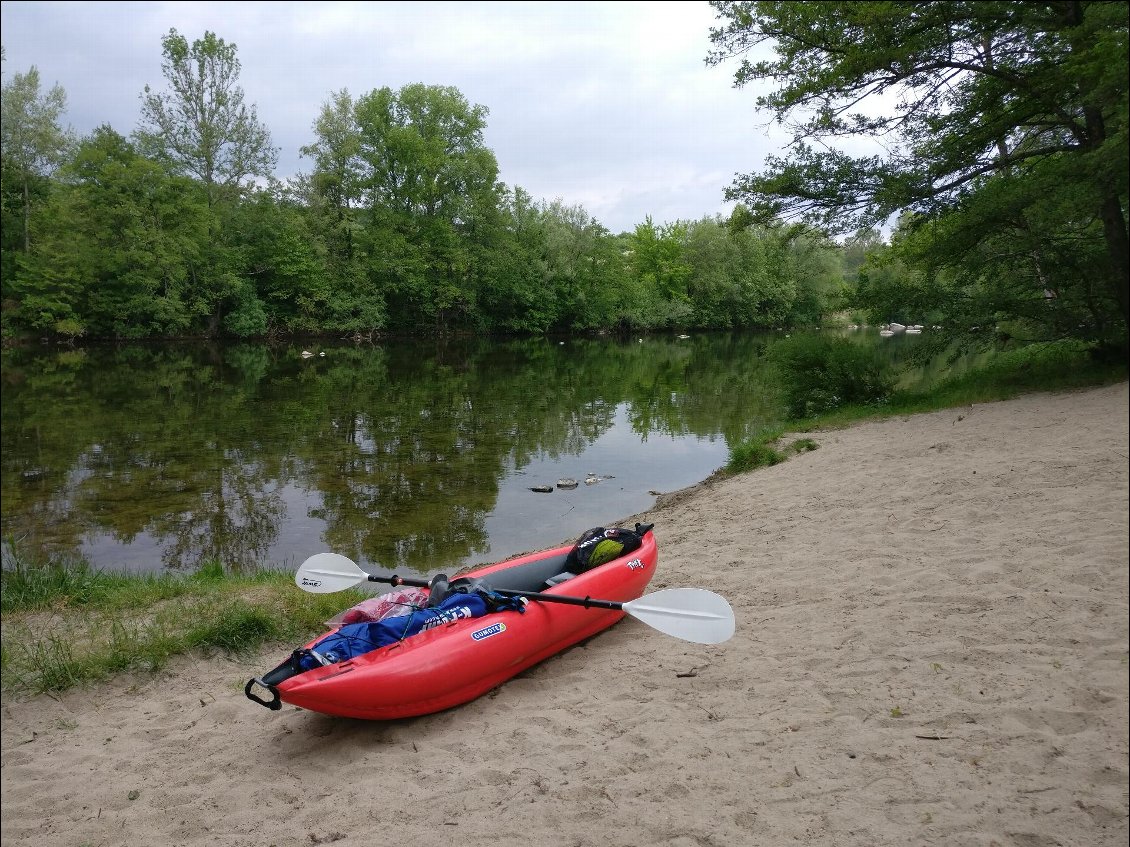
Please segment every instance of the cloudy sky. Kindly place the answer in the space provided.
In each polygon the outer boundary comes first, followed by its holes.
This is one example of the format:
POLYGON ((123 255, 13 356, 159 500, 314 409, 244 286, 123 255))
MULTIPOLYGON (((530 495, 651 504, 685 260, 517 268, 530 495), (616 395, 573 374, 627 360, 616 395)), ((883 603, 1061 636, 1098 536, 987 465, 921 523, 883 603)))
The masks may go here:
POLYGON ((209 31, 237 46, 246 101, 255 105, 281 154, 277 176, 283 179, 311 168, 298 149, 314 140, 311 125, 331 92, 347 89, 355 98, 376 89, 418 83, 456 87, 469 102, 489 109, 485 143, 497 156, 503 183, 524 188, 535 198, 579 205, 613 232, 630 230, 650 215, 657 224, 729 213, 722 194, 735 175, 759 169, 766 154, 779 151, 784 135, 754 110, 755 91, 733 89, 734 63, 708 69, 709 28, 719 23, 707 2, 453 2, 5 2, 1 3, 4 81, 37 66, 44 92, 57 82, 68 95, 65 122, 81 135, 106 122, 126 136, 138 126, 140 95, 146 83, 163 92, 161 38, 173 27, 191 42, 209 31))

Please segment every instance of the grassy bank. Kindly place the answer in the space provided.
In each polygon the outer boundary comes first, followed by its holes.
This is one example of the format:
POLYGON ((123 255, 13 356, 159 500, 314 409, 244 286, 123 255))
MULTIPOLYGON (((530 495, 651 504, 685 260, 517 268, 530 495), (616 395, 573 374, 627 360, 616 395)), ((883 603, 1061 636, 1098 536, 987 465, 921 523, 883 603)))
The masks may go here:
POLYGON ((59 691, 83 683, 98 681, 124 670, 159 671, 172 657, 190 652, 248 654, 268 643, 300 643, 324 629, 323 622, 363 596, 355 591, 316 596, 295 590, 291 574, 267 571, 246 575, 225 574, 219 565, 207 566, 190 575, 166 574, 129 575, 96 571, 81 563, 28 561, 15 555, 5 562, 0 586, 2 686, 6 693, 37 693, 59 691))
POLYGON ((765 430, 752 440, 732 448, 725 473, 739 473, 780 463, 796 452, 812 449, 814 443, 808 439, 793 440, 788 446, 780 446, 781 437, 787 433, 803 433, 847 426, 861 421, 908 415, 1008 399, 1028 393, 1069 391, 1111 384, 1128 379, 1126 362, 1113 363, 1094 358, 1085 346, 1073 344, 1035 345, 997 355, 981 366, 955 375, 944 376, 927 387, 916 390, 898 389, 896 375, 890 375, 890 391, 878 392, 865 402, 847 402, 813 415, 792 418, 765 430))

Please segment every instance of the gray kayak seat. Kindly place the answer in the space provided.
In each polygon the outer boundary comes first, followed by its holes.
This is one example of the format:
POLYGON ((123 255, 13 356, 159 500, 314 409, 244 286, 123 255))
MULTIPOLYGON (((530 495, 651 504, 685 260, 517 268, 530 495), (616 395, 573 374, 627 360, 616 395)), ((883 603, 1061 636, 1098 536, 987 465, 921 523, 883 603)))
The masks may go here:
MULTIPOLYGON (((478 580, 487 588, 495 590, 538 592, 559 583, 573 575, 566 576, 565 564, 568 552, 556 556, 488 574, 478 580)), ((473 581, 466 578, 457 578, 450 581, 450 589, 468 588, 473 581)))

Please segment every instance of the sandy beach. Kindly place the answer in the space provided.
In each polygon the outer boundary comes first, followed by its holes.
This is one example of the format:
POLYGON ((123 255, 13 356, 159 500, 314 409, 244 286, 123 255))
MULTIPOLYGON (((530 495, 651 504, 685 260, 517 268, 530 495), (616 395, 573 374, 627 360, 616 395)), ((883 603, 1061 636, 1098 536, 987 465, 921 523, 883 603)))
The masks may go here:
POLYGON ((157 676, 140 675, 54 697, 5 700, 2 707, 2 842, 5 847, 272 845, 508 845, 726 847, 730 845, 956 845, 1014 847, 1128 843, 1128 385, 1042 395, 808 434, 820 447, 780 465, 663 496, 646 515, 608 518, 654 522, 661 560, 652 588, 702 586, 728 597, 738 618, 735 638, 718 646, 690 645, 629 619, 458 709, 417 719, 380 723, 336 719, 288 707, 273 713, 243 698, 243 682, 273 666, 292 644, 241 659, 185 658, 157 676))

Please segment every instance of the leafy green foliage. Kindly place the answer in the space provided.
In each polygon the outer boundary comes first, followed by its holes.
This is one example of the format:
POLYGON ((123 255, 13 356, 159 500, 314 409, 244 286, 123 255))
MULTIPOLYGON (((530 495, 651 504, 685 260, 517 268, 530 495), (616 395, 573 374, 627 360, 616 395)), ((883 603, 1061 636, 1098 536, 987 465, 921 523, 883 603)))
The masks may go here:
POLYGON ((857 344, 848 339, 818 334, 805 334, 780 340, 768 347, 767 358, 781 377, 787 413, 791 419, 802 419, 816 416, 846 405, 880 405, 888 399, 896 381, 888 364, 874 348, 857 344))
POLYGON ((243 337, 264 335, 269 324, 274 329, 291 332, 321 331, 332 294, 332 288, 305 215, 280 192, 263 190, 255 192, 247 201, 232 209, 224 228, 240 246, 240 265, 247 270, 240 278, 225 324, 231 334, 243 337))
POLYGON ((727 194, 749 205, 753 219, 789 217, 841 232, 881 223, 900 211, 913 213, 905 225, 923 233, 901 258, 913 266, 926 289, 938 285, 950 289, 933 301, 944 323, 966 324, 973 307, 983 309, 978 324, 1015 319, 1044 338, 1067 335, 1125 346, 1130 282, 1126 218, 1130 148, 1127 139, 1128 18, 1126 2, 975 2, 713 2, 724 25, 712 30, 712 63, 742 57, 735 77, 738 86, 769 79, 775 87, 756 101, 794 131, 788 158, 770 157, 763 173, 739 176, 727 194), (875 140, 883 155, 850 156, 841 149, 850 136, 875 140), (1039 312, 1046 290, 1057 302, 1055 311, 1039 312))
POLYGON ((19 210, 19 225, 9 229, 9 220, 5 220, 5 248, 17 245, 26 252, 30 247, 30 218, 33 205, 43 196, 47 178, 64 159, 71 140, 68 132, 61 127, 60 120, 66 106, 66 94, 57 84, 49 92, 41 93, 39 72, 34 66, 25 74, 16 74, 0 90, 0 148, 3 158, 4 185, 3 189, 5 210, 19 210))
POLYGON ((55 329, 61 321, 72 320, 90 334, 125 338, 184 332, 209 308, 199 289, 191 289, 192 277, 198 276, 207 238, 209 213, 203 196, 190 181, 171 176, 152 162, 138 155, 132 145, 108 127, 102 127, 80 144, 72 162, 63 170, 64 181, 35 216, 36 247, 19 261, 20 271, 10 287, 20 301, 18 317, 25 325, 40 331, 55 329))
POLYGON ((162 94, 146 87, 142 99, 142 126, 136 134, 138 144, 152 158, 169 164, 179 173, 192 176, 203 183, 210 203, 215 202, 221 189, 238 189, 250 176, 270 177, 277 162, 277 150, 271 146, 270 132, 258 121, 255 107, 244 104, 244 93, 238 84, 240 65, 235 44, 229 44, 211 32, 189 44, 185 37, 172 28, 162 39, 163 73, 170 90, 162 94))
MULTIPOLYGON (((236 47, 210 32, 192 42, 172 29, 161 41, 166 91, 145 90, 141 125, 128 141, 109 126, 99 127, 68 156, 50 143, 64 101, 59 90, 44 101, 42 156, 64 165, 56 174, 40 166, 26 184, 34 215, 25 216, 25 195, 15 190, 18 160, 4 149, 3 333, 92 340, 198 335, 248 338, 300 333, 354 335, 477 332, 527 334, 816 325, 841 300, 839 248, 818 235, 777 227, 742 230, 713 219, 656 224, 649 219, 628 234, 612 235, 580 206, 534 200, 521 187, 501 185, 495 155, 483 144, 488 112, 451 87, 420 85, 377 89, 355 98, 345 89, 331 93, 313 122, 314 142, 301 149, 314 169, 284 185, 269 181, 275 150, 240 88, 236 47), (35 239, 19 239, 24 216, 35 239)), ((20 99, 9 86, 6 102, 29 120, 36 115, 34 85, 20 99)))
POLYGON ((686 239, 688 228, 684 222, 656 227, 649 216, 644 223, 637 226, 632 241, 632 271, 648 293, 656 299, 674 301, 687 300, 687 282, 694 272, 683 257, 683 245, 686 239))
POLYGON ((359 138, 359 191, 363 207, 367 209, 365 246, 370 260, 370 276, 385 293, 390 323, 403 332, 473 323, 480 280, 476 271, 477 249, 491 234, 498 204, 496 185, 498 166, 493 154, 483 143, 487 109, 470 105, 456 88, 413 84, 396 91, 384 87, 359 98, 353 111, 359 138))
POLYGON ((420 85, 330 94, 313 123, 314 141, 302 150, 314 169, 284 185, 269 180, 275 151, 238 85, 237 48, 210 32, 191 43, 173 29, 162 39, 166 92, 144 92, 142 124, 129 141, 106 125, 72 148, 59 129, 63 92, 41 96, 34 72, 5 85, 5 128, 35 128, 27 151, 6 135, 3 153, 2 316, 5 337, 31 334, 70 341, 195 335, 249 338, 301 333, 350 335, 480 333, 525 334, 732 328, 811 328, 848 309, 866 310, 874 320, 925 323, 987 340, 1076 338, 1114 347, 1126 336, 1109 244, 1119 228, 1100 187, 1125 192, 1124 90, 1116 75, 1125 29, 1105 5, 1081 3, 1083 18, 1071 25, 1031 3, 822 3, 716 3, 728 26, 715 33, 716 61, 773 40, 778 60, 741 65, 739 83, 772 74, 781 87, 762 102, 783 120, 808 103, 818 107, 797 128, 799 139, 870 133, 895 139, 889 159, 859 160, 805 149, 762 183, 738 181, 732 195, 745 201, 730 218, 643 224, 614 236, 579 206, 533 200, 522 188, 498 183, 498 163, 484 142, 488 111, 452 87, 420 85), (837 246, 818 230, 784 224, 777 216, 810 218, 840 229, 904 206, 912 208, 888 249, 871 228, 837 246), (955 56, 974 62, 953 78, 953 116, 936 100, 932 65, 947 48, 938 27, 955 26, 955 56), (837 110, 856 93, 906 93, 908 114, 899 122, 837 110), (1066 132, 1078 149, 1049 153, 1066 132), (1056 82, 1052 95, 1013 88, 1056 82), (1020 112, 1002 116, 998 104, 1015 101, 1020 112))
POLYGON ((902 407, 912 411, 928 401, 931 408, 943 408, 964 404, 1010 398, 1031 391, 1061 391, 1120 381, 1126 378, 1125 362, 1109 358, 1093 347, 1076 341, 1060 341, 1043 344, 1032 344, 995 353, 983 364, 970 371, 946 375, 920 395, 897 398, 902 407))

